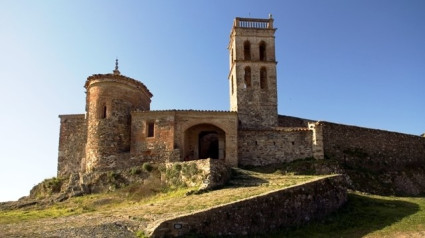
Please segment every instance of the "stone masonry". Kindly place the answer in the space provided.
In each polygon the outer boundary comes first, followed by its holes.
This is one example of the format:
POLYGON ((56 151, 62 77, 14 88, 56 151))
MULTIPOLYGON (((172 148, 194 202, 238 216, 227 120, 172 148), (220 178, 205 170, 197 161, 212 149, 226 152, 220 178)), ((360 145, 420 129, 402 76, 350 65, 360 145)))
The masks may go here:
POLYGON ((333 212, 346 202, 347 196, 343 176, 337 175, 300 185, 275 191, 246 199, 236 202, 214 207, 194 213, 183 215, 163 221, 158 222, 159 224, 151 230, 151 237, 176 237, 188 235, 215 236, 235 236, 250 235, 272 231, 280 227, 286 227, 302 225, 310 221, 319 219, 333 212))
POLYGON ((220 160, 230 167, 275 164, 306 158, 322 159, 331 157, 341 161, 349 160, 361 167, 382 166, 396 167, 401 165, 412 166, 425 163, 425 138, 422 137, 322 122, 288 116, 278 115, 277 106, 277 84, 275 48, 275 30, 271 15, 268 19, 236 18, 231 29, 229 45, 229 89, 230 111, 218 111, 172 110, 156 111, 150 109, 152 94, 142 82, 123 75, 118 71, 118 60, 112 73, 93 75, 87 78, 85 85, 86 93, 86 113, 79 115, 61 115, 58 163, 58 176, 65 177, 75 173, 86 173, 128 168, 146 162, 173 162, 206 159, 220 160))

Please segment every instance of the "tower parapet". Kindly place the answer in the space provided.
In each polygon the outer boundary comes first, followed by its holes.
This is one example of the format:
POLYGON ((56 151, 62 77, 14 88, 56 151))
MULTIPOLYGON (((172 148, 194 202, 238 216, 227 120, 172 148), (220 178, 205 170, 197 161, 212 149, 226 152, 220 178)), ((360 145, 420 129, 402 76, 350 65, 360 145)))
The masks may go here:
POLYGON ((150 110, 151 97, 153 96, 144 84, 131 78, 121 75, 116 64, 113 74, 96 74, 88 77, 85 84, 86 94, 87 141, 85 152, 86 154, 84 163, 85 171, 88 172, 108 167, 107 158, 114 155, 130 152, 131 118, 130 112, 136 110, 141 110, 145 111, 150 110))

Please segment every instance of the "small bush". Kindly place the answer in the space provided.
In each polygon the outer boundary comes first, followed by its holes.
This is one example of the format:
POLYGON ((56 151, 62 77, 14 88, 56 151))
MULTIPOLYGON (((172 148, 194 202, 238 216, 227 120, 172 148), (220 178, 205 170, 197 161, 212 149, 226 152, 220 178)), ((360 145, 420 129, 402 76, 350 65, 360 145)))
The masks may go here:
POLYGON ((63 181, 62 179, 56 177, 52 177, 54 178, 47 179, 43 182, 46 189, 48 190, 49 194, 56 193, 60 192, 63 181))
POLYGON ((179 163, 177 163, 173 165, 173 170, 179 171, 179 173, 182 169, 182 165, 179 163))
POLYGON ((147 172, 151 172, 153 169, 153 167, 150 163, 146 162, 142 165, 143 170, 147 172))
POLYGON ((160 164, 158 167, 158 169, 161 173, 165 173, 166 171, 167 170, 165 165, 164 164, 160 164))
POLYGON ((147 238, 148 237, 145 233, 144 231, 140 230, 138 231, 137 231, 135 235, 137 236, 135 237, 142 238, 147 238))
POLYGON ((114 182, 118 179, 119 175, 119 174, 113 171, 109 171, 107 174, 108 182, 114 182))
POLYGON ((199 171, 197 167, 196 163, 190 163, 188 164, 184 164, 182 168, 182 172, 184 176, 191 177, 197 174, 198 174, 199 171))
POLYGON ((133 175, 140 174, 141 173, 141 169, 138 167, 133 167, 132 169, 131 167, 130 173, 133 175))

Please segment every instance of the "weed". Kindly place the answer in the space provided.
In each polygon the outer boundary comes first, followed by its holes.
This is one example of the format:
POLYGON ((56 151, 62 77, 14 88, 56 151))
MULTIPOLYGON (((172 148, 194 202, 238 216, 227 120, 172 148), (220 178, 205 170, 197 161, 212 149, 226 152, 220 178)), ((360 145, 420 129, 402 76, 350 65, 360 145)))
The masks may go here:
POLYGON ((132 169, 131 167, 130 174, 134 175, 139 174, 142 172, 140 168, 138 167, 133 167, 132 169))
POLYGON ((150 163, 146 162, 144 163, 143 163, 142 167, 144 171, 149 172, 151 172, 153 169, 153 167, 150 163))
POLYGON ((146 238, 150 236, 146 235, 144 231, 140 230, 138 231, 137 231, 135 235, 137 236, 135 237, 142 238, 146 238))
POLYGON ((184 176, 189 177, 191 177, 199 173, 199 171, 197 167, 196 163, 188 163, 183 165, 181 170, 184 176))
POLYGON ((173 165, 172 169, 178 171, 179 173, 182 169, 182 165, 180 163, 177 163, 173 164, 173 165))

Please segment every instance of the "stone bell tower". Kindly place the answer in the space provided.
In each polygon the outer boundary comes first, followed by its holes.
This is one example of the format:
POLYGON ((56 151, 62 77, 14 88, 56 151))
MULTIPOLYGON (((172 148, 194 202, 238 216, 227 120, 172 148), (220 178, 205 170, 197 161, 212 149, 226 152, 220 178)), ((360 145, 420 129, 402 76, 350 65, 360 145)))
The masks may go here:
POLYGON ((239 124, 239 128, 268 128, 277 126, 277 87, 275 49, 275 38, 274 34, 276 30, 273 26, 273 19, 271 14, 268 19, 240 18, 235 18, 230 36, 229 48, 230 64, 229 82, 230 90, 230 110, 238 112, 239 124))

